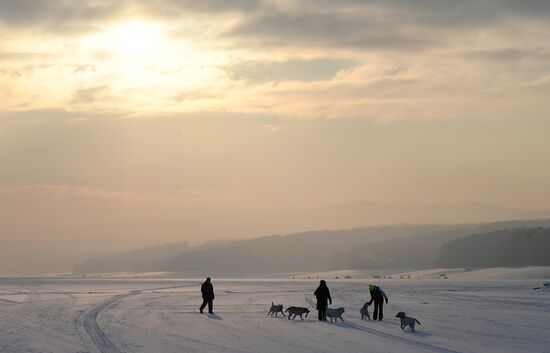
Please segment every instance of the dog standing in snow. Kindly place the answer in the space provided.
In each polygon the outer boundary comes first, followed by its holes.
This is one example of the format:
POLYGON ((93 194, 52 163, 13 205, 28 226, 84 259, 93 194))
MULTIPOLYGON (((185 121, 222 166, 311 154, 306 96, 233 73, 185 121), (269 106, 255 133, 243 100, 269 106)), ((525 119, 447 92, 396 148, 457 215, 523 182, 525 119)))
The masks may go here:
POLYGON ((371 320, 370 315, 368 311, 368 308, 369 304, 367 301, 360 310, 361 318, 361 320, 366 320, 368 317, 368 320, 371 320))
POLYGON ((268 314, 269 315, 273 316, 274 313, 277 318, 277 314, 280 312, 283 316, 287 316, 283 313, 283 306, 282 304, 276 305, 272 302, 271 307, 268 314))
POLYGON ((399 318, 400 318, 401 325, 401 329, 403 330, 408 326, 409 326, 412 332, 416 332, 414 328, 416 323, 421 324, 416 318, 408 317, 406 316, 405 312, 400 312, 395 316, 399 318))
POLYGON ((302 315, 305 314, 306 319, 309 312, 310 312, 308 308, 298 307, 291 306, 284 311, 289 313, 288 319, 291 320, 291 316, 292 318, 293 321, 296 316, 300 316, 300 317, 303 321, 303 319, 302 315), (292 316, 293 314, 294 316, 293 318, 292 316))
POLYGON ((333 319, 335 320, 336 322, 339 317, 343 323, 343 320, 342 315, 345 311, 343 307, 339 307, 341 308, 327 308, 326 311, 326 316, 329 317, 332 323, 333 319))

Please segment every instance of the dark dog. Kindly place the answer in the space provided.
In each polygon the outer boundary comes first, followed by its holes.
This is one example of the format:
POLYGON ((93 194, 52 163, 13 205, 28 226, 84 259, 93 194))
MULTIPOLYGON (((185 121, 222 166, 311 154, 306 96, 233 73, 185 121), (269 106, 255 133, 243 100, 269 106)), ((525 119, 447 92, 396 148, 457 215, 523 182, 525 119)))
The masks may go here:
POLYGON ((361 318, 362 320, 366 320, 367 317, 369 321, 370 319, 371 321, 370 315, 368 311, 368 308, 369 304, 367 301, 360 310, 361 318))
POLYGON ((271 307, 268 314, 269 315, 273 316, 274 313, 277 318, 277 314, 280 312, 283 316, 287 316, 283 313, 283 306, 282 304, 276 305, 272 302, 271 307))
POLYGON ((420 326, 421 324, 416 318, 408 317, 406 316, 405 312, 400 312, 396 315, 396 317, 400 318, 401 325, 401 329, 403 329, 403 330, 408 326, 410 327, 412 332, 415 332, 415 325, 417 322, 420 326))
POLYGON ((302 315, 305 314, 306 319, 309 312, 310 312, 308 308, 298 307, 291 306, 284 311, 289 313, 288 319, 290 320, 292 315, 294 315, 295 316, 291 318, 293 319, 297 316, 301 316, 300 317, 303 321, 303 319, 302 315))

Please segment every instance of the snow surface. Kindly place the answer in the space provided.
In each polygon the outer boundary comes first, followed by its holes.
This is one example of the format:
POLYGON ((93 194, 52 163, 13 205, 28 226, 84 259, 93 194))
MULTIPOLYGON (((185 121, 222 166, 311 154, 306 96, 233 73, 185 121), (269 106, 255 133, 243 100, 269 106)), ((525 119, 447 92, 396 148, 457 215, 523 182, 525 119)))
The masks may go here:
POLYGON ((550 353, 550 291, 540 287, 549 280, 480 280, 478 275, 465 273, 460 279, 423 279, 337 280, 326 278, 334 300, 334 307, 345 306, 344 323, 318 322, 311 304, 317 280, 263 279, 212 279, 215 287, 214 315, 199 314, 201 280, 137 279, 72 279, 66 278, 0 279, 0 352, 80 353, 89 352, 115 353, 128 352, 162 353, 187 352, 304 352, 438 352, 443 353, 466 352, 531 352, 550 353), (368 298, 367 285, 373 282, 382 286, 391 300, 385 308, 385 318, 383 322, 360 321, 359 309, 368 298), (290 321, 283 317, 268 317, 267 312, 272 301, 278 304, 310 307, 312 311, 307 319, 290 321), (395 314, 402 310, 421 321, 416 333, 401 330, 395 314))

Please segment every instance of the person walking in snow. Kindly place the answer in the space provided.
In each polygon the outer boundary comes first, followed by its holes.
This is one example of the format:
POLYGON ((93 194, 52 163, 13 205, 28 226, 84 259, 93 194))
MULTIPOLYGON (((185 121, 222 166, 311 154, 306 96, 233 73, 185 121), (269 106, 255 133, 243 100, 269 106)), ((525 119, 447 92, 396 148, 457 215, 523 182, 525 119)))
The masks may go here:
POLYGON ((328 288, 325 281, 321 279, 320 284, 314 293, 317 299, 317 303, 316 307, 318 311, 318 317, 319 321, 326 321, 326 312, 329 301, 332 306, 332 299, 328 288))
POLYGON ((201 287, 201 290, 203 302, 199 309, 201 314, 202 314, 204 309, 207 304, 208 306, 208 310, 210 314, 213 314, 213 308, 214 292, 210 277, 208 277, 201 287))
POLYGON ((370 284, 369 288, 371 299, 368 303, 369 306, 374 302, 374 308, 373 319, 381 321, 383 318, 383 304, 385 299, 386 305, 388 302, 388 298, 385 292, 378 286, 370 284))

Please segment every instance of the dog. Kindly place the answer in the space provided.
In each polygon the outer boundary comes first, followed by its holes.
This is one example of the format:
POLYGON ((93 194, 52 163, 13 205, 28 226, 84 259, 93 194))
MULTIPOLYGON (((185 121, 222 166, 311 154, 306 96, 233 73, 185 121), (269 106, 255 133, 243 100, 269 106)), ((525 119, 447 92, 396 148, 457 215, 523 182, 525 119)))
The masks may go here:
POLYGON ((296 316, 300 316, 300 317, 303 321, 303 319, 302 315, 305 314, 306 319, 310 311, 308 308, 298 307, 292 306, 288 308, 284 311, 289 313, 288 318, 288 320, 290 320, 292 315, 295 315, 292 318, 293 321, 296 316))
POLYGON ((339 307, 341 308, 327 308, 326 311, 326 316, 329 317, 331 322, 333 321, 333 317, 336 322, 339 317, 343 323, 343 320, 342 315, 345 311, 343 307, 339 307))
POLYGON ((371 321, 370 315, 368 311, 368 308, 369 304, 367 301, 360 310, 361 318, 361 320, 366 320, 367 317, 369 321, 370 319, 371 321))
POLYGON ((283 311, 283 306, 282 304, 276 305, 272 302, 271 307, 268 314, 269 315, 273 316, 274 313, 277 318, 277 314, 280 312, 283 316, 286 316, 283 311))
POLYGON ((400 312, 398 313, 397 313, 396 317, 400 318, 401 325, 401 329, 404 330, 408 325, 413 333, 414 331, 415 333, 415 325, 417 322, 420 326, 421 324, 416 318, 408 317, 407 317, 405 312, 400 312))

